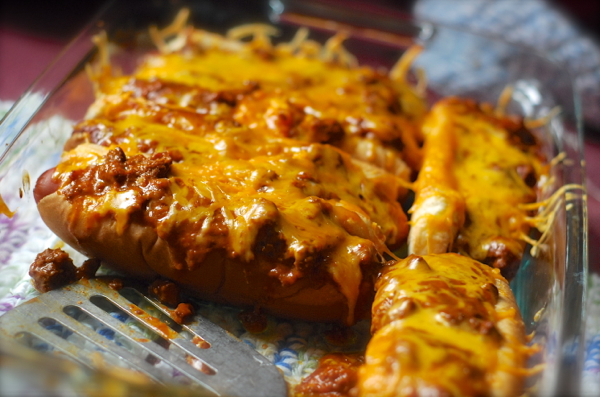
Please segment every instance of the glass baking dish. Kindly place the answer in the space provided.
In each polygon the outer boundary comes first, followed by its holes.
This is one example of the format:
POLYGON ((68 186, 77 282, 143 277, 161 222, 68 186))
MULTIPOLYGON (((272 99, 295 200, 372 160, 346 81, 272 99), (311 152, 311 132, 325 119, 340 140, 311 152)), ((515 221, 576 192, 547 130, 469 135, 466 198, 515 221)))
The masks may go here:
MULTIPOLYGON (((395 13, 358 3, 290 1, 276 0, 252 3, 253 8, 244 2, 207 0, 195 2, 171 1, 110 3, 93 22, 74 40, 24 94, 0 123, 0 195, 7 208, 4 212, 14 212, 14 216, 0 215, 0 315, 34 294, 27 281, 27 268, 37 253, 57 242, 37 214, 32 192, 36 180, 41 173, 56 164, 74 123, 82 118, 94 98, 92 86, 85 72, 85 64, 97 62, 97 53, 91 38, 102 30, 107 31, 111 44, 111 63, 127 73, 131 72, 147 52, 155 50, 146 29, 152 24, 166 26, 182 6, 191 10, 191 21, 196 27, 221 33, 242 23, 267 22, 275 25, 282 31, 278 40, 289 40, 298 26, 308 26, 314 39, 322 41, 338 31, 345 31, 349 37, 345 45, 364 65, 389 68, 410 45, 419 44, 425 48, 412 67, 426 71, 430 100, 449 95, 458 95, 494 103, 507 85, 515 87, 508 111, 532 118, 544 116, 557 106, 562 110, 548 125, 535 131, 543 140, 548 160, 563 152, 566 158, 552 169, 553 191, 566 184, 583 185, 582 131, 578 98, 569 75, 559 63, 532 49, 422 21, 410 21, 395 13)), ((530 365, 544 363, 542 372, 530 379, 530 395, 576 395, 579 389, 584 341, 584 306, 587 275, 587 221, 585 191, 578 189, 567 192, 554 220, 547 248, 536 258, 526 255, 517 276, 511 283, 527 327, 540 349, 530 365)))

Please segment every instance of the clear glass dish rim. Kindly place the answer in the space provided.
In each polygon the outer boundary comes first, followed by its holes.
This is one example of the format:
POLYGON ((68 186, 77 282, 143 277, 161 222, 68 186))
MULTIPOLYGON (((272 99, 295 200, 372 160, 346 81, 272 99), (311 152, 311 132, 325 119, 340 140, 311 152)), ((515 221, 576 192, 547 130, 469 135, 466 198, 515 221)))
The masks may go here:
MULTIPOLYGON (((561 305, 563 312, 561 316, 563 322, 556 350, 556 358, 558 362, 556 395, 572 389, 573 379, 580 379, 582 368, 582 350, 585 339, 585 304, 588 269, 587 246, 588 242, 587 227, 587 209, 584 190, 582 197, 574 199, 572 209, 566 212, 566 220, 567 230, 565 276, 562 284, 561 305), (574 358, 572 353, 567 353, 567 347, 577 344, 579 351, 574 358)), ((44 105, 49 98, 85 64, 96 51, 89 37, 101 30, 99 22, 114 8, 118 6, 116 1, 109 1, 93 19, 61 52, 48 66, 14 104, 0 121, 0 165, 4 162, 13 145, 19 138, 31 120, 44 105), (31 98, 42 93, 34 106, 29 102, 31 98), (45 90, 49 85, 51 90, 45 90)), ((585 185, 583 149, 583 126, 578 93, 573 83, 573 78, 569 76, 570 86, 574 96, 574 117, 577 136, 577 146, 572 148, 571 160, 575 163, 577 177, 564 182, 585 185)), ((435 29, 440 28, 489 40, 526 51, 532 51, 527 47, 505 41, 500 38, 478 34, 467 30, 425 21, 403 19, 402 23, 414 24, 419 27, 426 23, 435 29)), ((537 49, 533 49, 546 60, 560 67, 560 62, 537 49)))

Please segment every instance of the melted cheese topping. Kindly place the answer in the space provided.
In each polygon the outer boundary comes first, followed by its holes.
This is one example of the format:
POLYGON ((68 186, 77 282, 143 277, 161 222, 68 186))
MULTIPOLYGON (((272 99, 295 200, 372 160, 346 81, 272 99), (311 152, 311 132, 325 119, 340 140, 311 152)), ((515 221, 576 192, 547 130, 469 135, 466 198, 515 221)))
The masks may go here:
POLYGON ((398 396, 425 395, 427 390, 450 395, 490 395, 498 377, 504 376, 504 372, 522 369, 525 363, 524 335, 521 327, 520 334, 506 334, 498 326, 500 320, 521 323, 520 317, 514 307, 496 312, 497 302, 504 297, 498 295, 497 282, 506 283, 497 269, 493 269, 466 257, 454 254, 413 256, 387 267, 378 281, 376 298, 373 308, 372 330, 374 335, 366 354, 366 364, 360 371, 359 382, 360 396, 398 396), (509 361, 499 354, 501 348, 511 350, 509 361))
POLYGON ((134 216, 144 211, 144 222, 154 228, 158 236, 167 242, 178 269, 196 269, 210 251, 219 250, 243 263, 259 262, 285 286, 312 274, 329 274, 348 301, 348 324, 352 318, 366 270, 370 277, 376 273, 386 246, 398 246, 407 234, 406 218, 396 199, 410 171, 401 158, 416 168, 421 161, 415 133, 422 111, 402 112, 403 101, 415 102, 417 95, 403 85, 367 68, 351 68, 314 59, 292 56, 280 51, 263 52, 184 48, 181 52, 149 57, 133 76, 99 78, 101 95, 89 112, 90 118, 76 127, 74 140, 84 143, 65 153, 56 173, 62 184, 60 192, 74 183, 72 174, 103 163, 106 153, 118 146, 127 157, 167 152, 176 160, 170 165, 167 191, 158 193, 127 186, 116 186, 97 194, 72 199, 77 208, 76 215, 92 223, 109 218, 116 219, 116 233, 125 233, 134 216), (376 166, 364 164, 323 141, 338 146, 376 166), (363 150, 362 141, 369 142, 371 152, 363 150))
MULTIPOLYGON (((154 98, 158 102, 204 114, 216 112, 197 101, 198 95, 206 92, 217 93, 221 92, 242 93, 230 110, 221 106, 221 110, 228 112, 226 117, 255 131, 312 142, 327 142, 340 147, 363 160, 372 162, 408 181, 410 170, 404 163, 415 169, 420 168, 421 156, 418 142, 420 135, 419 124, 426 111, 425 101, 405 83, 392 80, 385 75, 367 67, 349 68, 317 59, 291 56, 284 51, 272 49, 267 53, 247 51, 229 52, 213 48, 200 53, 187 51, 151 57, 136 72, 135 79, 148 82, 160 81, 166 86, 185 87, 185 91, 174 96, 167 94, 154 98), (339 136, 331 137, 322 130, 332 123, 339 126, 339 136), (363 139, 378 147, 369 153, 357 147, 363 139)), ((100 87, 104 94, 119 93, 125 83, 125 78, 106 82, 100 87)))
MULTIPOLYGON (((450 236, 449 248, 504 270, 506 276, 511 277, 522 255, 525 244, 522 237, 529 229, 526 213, 518 205, 536 200, 535 183, 547 171, 536 153, 540 149, 533 138, 520 122, 504 117, 495 117, 490 109, 479 107, 472 101, 449 98, 435 105, 423 126, 426 137, 425 166, 415 185, 417 194, 415 206, 417 212, 428 197, 435 196, 439 201, 446 200, 450 203, 444 212, 429 217, 427 231, 447 231, 450 236), (451 214, 458 214, 458 219, 452 219, 451 214), (524 139, 519 135, 528 134, 524 139)), ((440 253, 446 250, 425 250, 414 250, 421 255, 430 252, 440 253)))

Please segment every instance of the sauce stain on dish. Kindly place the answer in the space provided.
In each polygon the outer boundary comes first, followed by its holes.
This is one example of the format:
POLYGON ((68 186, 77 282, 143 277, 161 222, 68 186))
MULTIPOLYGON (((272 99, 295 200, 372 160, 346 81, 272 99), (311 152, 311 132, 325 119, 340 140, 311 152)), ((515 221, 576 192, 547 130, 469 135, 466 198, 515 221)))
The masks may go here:
POLYGON ((312 374, 307 377, 295 388, 295 392, 298 397, 323 396, 338 397, 345 397, 351 395, 351 391, 356 385, 358 378, 358 369, 364 362, 364 355, 355 353, 350 354, 346 353, 333 353, 326 355, 320 359, 318 367, 312 374))
POLYGON ((29 192, 31 189, 31 179, 29 174, 26 170, 23 172, 22 181, 22 189, 19 189, 21 198, 22 198, 23 192, 29 192))
POLYGON ((196 334, 192 340, 192 341, 195 345, 201 349, 207 349, 211 347, 210 343, 205 340, 201 337, 197 335, 196 334))
POLYGON ((2 214, 8 217, 8 218, 12 218, 16 212, 14 211, 10 211, 1 195, 0 197, 0 214, 2 214))
POLYGON ((141 320, 155 331, 161 336, 167 339, 173 339, 177 337, 178 333, 172 330, 168 325, 164 323, 158 318, 150 315, 144 311, 134 304, 130 304, 129 308, 136 317, 141 320))

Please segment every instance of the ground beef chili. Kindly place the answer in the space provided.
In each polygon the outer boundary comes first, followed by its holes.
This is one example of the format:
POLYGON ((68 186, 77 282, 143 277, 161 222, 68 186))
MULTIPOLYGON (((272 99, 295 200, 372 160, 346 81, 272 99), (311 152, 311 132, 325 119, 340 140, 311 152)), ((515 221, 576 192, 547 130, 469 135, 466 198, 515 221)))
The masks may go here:
POLYGON ((348 397, 352 388, 356 385, 358 378, 357 372, 359 367, 364 361, 364 356, 357 354, 351 354, 333 353, 325 355, 319 362, 319 365, 316 370, 298 385, 295 390, 297 395, 303 397, 320 397, 324 396, 335 397, 348 397))
POLYGON ((74 265, 72 260, 67 253, 60 249, 47 249, 38 255, 30 267, 29 274, 32 279, 34 287, 40 292, 44 293, 64 286, 72 283, 77 280, 77 269, 74 265))
POLYGON ((172 319, 179 324, 185 324, 189 318, 194 314, 194 309, 192 305, 188 303, 180 303, 177 307, 171 314, 172 319))
POLYGON ((119 278, 114 278, 108 283, 108 287, 116 291, 120 291, 124 286, 123 280, 119 278))
POLYGON ((253 309, 247 309, 243 311, 238 314, 238 318, 246 330, 247 331, 255 334, 260 333, 266 330, 268 324, 268 320, 265 314, 261 312, 258 307, 253 309))
POLYGON ((128 159, 120 146, 108 151, 104 162, 81 170, 73 171, 70 176, 70 183, 60 189, 60 193, 64 195, 68 200, 72 200, 79 196, 92 195, 102 195, 107 189, 114 188, 124 190, 135 188, 150 196, 157 191, 161 191, 165 188, 166 180, 173 159, 169 153, 165 152, 156 153, 149 157, 142 155, 134 155, 128 159))
POLYGON ((149 293, 154 296, 162 303, 168 306, 175 307, 181 302, 180 295, 180 291, 178 286, 174 283, 170 281, 166 280, 157 280, 150 285, 148 289, 149 293))
POLYGON ((95 275, 101 264, 101 260, 97 258, 92 258, 84 261, 80 267, 76 269, 76 277, 79 281, 79 279, 90 279, 95 277, 95 275))

